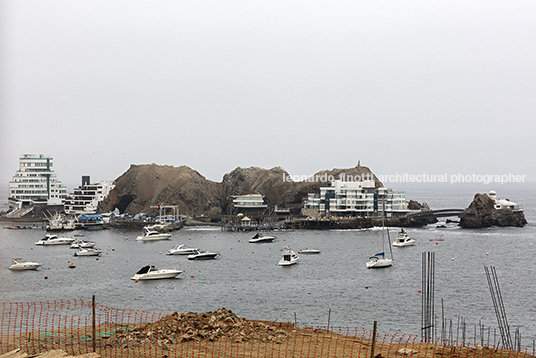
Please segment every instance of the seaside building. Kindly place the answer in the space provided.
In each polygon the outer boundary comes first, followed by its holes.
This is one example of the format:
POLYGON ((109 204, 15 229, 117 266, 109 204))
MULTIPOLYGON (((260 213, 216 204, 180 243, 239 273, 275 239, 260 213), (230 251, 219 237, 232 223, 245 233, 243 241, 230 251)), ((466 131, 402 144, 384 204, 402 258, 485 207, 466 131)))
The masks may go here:
POLYGON ((23 205, 33 205, 37 203, 52 205, 61 205, 67 194, 67 189, 57 177, 53 170, 53 158, 41 154, 37 155, 33 154, 24 154, 19 161, 19 168, 9 183, 9 198, 11 202, 17 203, 19 208, 23 205))
POLYGON ((264 203, 264 196, 257 194, 249 194, 243 195, 233 196, 233 204, 235 209, 246 212, 259 212, 267 208, 267 204, 264 203))
POLYGON ((502 209, 509 209, 515 212, 518 211, 524 211, 517 203, 513 202, 508 199, 501 199, 497 198, 496 193, 496 191, 492 190, 491 190, 488 195, 493 201, 494 199, 494 207, 499 210, 502 209))
POLYGON ((106 198, 111 190, 113 189, 114 185, 111 181, 101 181, 97 183, 90 183, 90 176, 82 176, 82 185, 75 189, 73 193, 66 197, 64 203, 64 207, 65 213, 74 215, 85 214, 95 214, 97 211, 99 203, 106 198))
POLYGON ((405 192, 395 192, 391 189, 382 187, 376 189, 374 181, 349 181, 333 180, 330 187, 320 187, 320 194, 314 193, 309 193, 304 208, 317 210, 319 215, 324 216, 340 216, 359 217, 382 216, 385 209, 385 216, 388 217, 405 215, 410 211, 407 206, 405 192))

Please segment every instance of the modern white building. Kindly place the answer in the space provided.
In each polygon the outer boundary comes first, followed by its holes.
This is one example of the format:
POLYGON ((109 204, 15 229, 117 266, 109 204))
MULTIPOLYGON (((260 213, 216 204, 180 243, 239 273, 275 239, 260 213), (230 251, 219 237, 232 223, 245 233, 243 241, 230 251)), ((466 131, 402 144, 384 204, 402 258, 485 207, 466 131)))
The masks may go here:
POLYGON ((75 189, 74 192, 65 198, 64 209, 67 214, 72 214, 76 215, 81 214, 95 214, 97 211, 99 203, 107 197, 110 192, 114 187, 113 181, 101 181, 97 183, 90 183, 90 176, 82 176, 82 185, 75 189))
POLYGON ((236 209, 247 210, 262 210, 268 207, 264 202, 264 196, 257 194, 249 194, 243 195, 233 196, 233 204, 236 209))
POLYGON ((395 192, 391 189, 382 187, 376 189, 374 181, 348 181, 334 180, 329 187, 320 187, 320 194, 314 193, 309 193, 305 205, 305 209, 317 209, 320 215, 329 216, 344 216, 359 217, 382 216, 384 211, 386 217, 399 216, 404 215, 409 212, 406 201, 405 192, 395 192))
POLYGON ((32 205, 36 203, 45 203, 48 205, 61 205, 67 194, 67 189, 57 177, 53 170, 53 158, 41 154, 37 155, 33 154, 24 154, 19 161, 19 168, 9 183, 9 198, 15 201, 20 205, 32 205))
POLYGON ((509 209, 513 211, 524 211, 517 203, 513 202, 508 199, 501 199, 497 198, 496 193, 496 191, 492 190, 491 190, 488 195, 493 201, 494 199, 494 207, 499 210, 502 209, 509 209))

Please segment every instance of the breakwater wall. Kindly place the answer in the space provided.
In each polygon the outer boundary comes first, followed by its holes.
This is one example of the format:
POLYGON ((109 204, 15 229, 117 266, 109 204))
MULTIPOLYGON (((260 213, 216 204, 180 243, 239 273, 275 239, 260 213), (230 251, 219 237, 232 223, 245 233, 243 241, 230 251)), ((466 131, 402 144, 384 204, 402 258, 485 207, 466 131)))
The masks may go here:
MULTIPOLYGON (((285 229, 307 229, 318 230, 341 229, 361 229, 375 227, 379 227, 383 225, 383 219, 380 217, 367 217, 363 218, 352 218, 330 219, 297 219, 285 221, 285 229)), ((421 227, 433 222, 437 222, 437 220, 424 219, 416 219, 405 217, 390 217, 385 219, 385 226, 392 227, 421 227)))

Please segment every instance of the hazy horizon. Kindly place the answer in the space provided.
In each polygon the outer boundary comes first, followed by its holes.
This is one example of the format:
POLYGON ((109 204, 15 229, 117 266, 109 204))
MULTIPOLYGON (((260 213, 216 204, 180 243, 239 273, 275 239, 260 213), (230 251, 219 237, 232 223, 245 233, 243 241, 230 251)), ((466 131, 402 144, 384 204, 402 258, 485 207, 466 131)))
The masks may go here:
POLYGON ((536 49, 534 45, 536 2, 526 1, 443 1, 342 1, 330 3, 315 1, 228 2, 144 1, 49 1, 7 0, 0 2, 0 185, 5 185, 17 171, 19 156, 29 153, 53 157, 57 178, 70 185, 80 183, 82 175, 88 175, 95 181, 116 179, 133 164, 186 165, 216 183, 236 167, 283 167, 290 175, 307 176, 326 169, 354 167, 359 161, 378 175, 513 175, 525 176, 526 182, 536 182, 536 167, 527 164, 526 157, 535 152, 536 112, 536 49))

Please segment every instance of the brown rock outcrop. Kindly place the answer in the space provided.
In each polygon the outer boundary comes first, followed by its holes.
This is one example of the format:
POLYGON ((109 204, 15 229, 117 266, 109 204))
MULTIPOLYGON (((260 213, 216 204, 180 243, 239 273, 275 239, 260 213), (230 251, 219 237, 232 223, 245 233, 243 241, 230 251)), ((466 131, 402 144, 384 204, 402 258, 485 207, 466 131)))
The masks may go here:
POLYGON ((325 170, 315 174, 307 180, 299 181, 293 181, 290 175, 281 167, 266 169, 255 167, 243 168, 239 167, 224 176, 221 183, 210 181, 194 170, 186 166, 176 167, 151 164, 147 165, 133 165, 114 182, 115 187, 101 204, 100 211, 104 212, 113 210, 117 207, 122 213, 142 213, 155 214, 157 204, 178 205, 180 214, 199 215, 204 214, 209 216, 233 213, 233 195, 258 194, 263 195, 268 206, 291 207, 295 206, 301 208, 302 204, 308 193, 317 192, 321 186, 328 186, 330 180, 336 179, 347 180, 350 176, 354 179, 363 178, 370 178, 375 181, 377 187, 383 186, 369 168, 359 165, 353 168, 325 170))
POLYGON ((465 212, 465 216, 460 219, 460 226, 464 228, 480 228, 494 226, 509 226, 522 227, 527 224, 523 211, 513 211, 510 209, 495 209, 495 201, 486 194, 482 194, 476 193, 472 202, 465 212))

